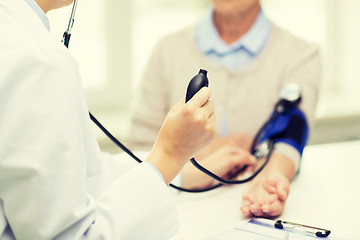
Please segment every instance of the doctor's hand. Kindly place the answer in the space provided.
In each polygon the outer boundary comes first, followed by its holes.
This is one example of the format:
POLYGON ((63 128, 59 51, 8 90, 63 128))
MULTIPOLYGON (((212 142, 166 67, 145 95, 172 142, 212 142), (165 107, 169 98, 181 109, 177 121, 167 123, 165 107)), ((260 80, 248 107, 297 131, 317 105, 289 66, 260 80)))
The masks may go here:
POLYGON ((153 164, 160 172, 163 176, 167 184, 169 184, 182 168, 189 159, 199 153, 202 148, 211 142, 215 134, 215 121, 214 106, 213 102, 209 100, 211 93, 210 88, 204 87, 198 92, 185 104, 185 99, 183 99, 173 106, 166 117, 160 130, 153 148, 149 155, 147 161, 153 164))
MULTIPOLYGON (((237 147, 230 145, 226 145, 221 147, 212 154, 202 159, 198 159, 196 158, 201 165, 215 174, 223 178, 227 179, 237 171, 246 165, 252 166, 256 161, 255 157, 250 154, 247 150, 237 147)), ((192 164, 188 163, 184 168, 182 172, 182 186, 186 188, 195 189, 210 187, 218 182, 204 173, 195 168, 192 164)))

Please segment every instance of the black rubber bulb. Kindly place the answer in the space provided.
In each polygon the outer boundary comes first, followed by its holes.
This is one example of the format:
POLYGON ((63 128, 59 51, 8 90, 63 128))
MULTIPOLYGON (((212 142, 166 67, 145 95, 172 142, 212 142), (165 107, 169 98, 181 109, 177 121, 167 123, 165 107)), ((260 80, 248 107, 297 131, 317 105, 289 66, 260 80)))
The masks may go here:
POLYGON ((187 102, 203 87, 208 87, 209 83, 207 76, 207 71, 202 69, 200 69, 199 73, 193 77, 189 83, 186 94, 186 98, 185 102, 187 102))

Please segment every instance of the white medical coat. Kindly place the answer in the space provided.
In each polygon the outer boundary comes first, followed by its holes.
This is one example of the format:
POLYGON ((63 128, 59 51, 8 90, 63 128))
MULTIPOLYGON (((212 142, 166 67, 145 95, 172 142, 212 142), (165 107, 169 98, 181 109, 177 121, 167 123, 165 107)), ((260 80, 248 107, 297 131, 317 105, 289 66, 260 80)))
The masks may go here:
POLYGON ((53 38, 31 7, 23 0, 1 0, 0 5, 0 228, 0 239, 136 239, 169 239, 177 230, 176 210, 172 195, 156 170, 149 163, 133 164, 129 158, 120 159, 101 153, 94 137, 80 81, 78 65, 58 39, 53 38))

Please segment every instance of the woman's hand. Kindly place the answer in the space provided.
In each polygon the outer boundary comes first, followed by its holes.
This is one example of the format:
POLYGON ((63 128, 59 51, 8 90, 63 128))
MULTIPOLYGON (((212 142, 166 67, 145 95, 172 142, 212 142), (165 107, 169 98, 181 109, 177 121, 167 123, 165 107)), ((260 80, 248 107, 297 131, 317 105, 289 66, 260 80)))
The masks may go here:
POLYGON ((252 180, 243 194, 242 199, 241 210, 243 214, 250 217, 254 216, 259 217, 267 217, 269 218, 278 216, 283 212, 290 189, 290 181, 293 177, 295 173, 294 163, 286 156, 279 154, 273 153, 267 165, 259 174, 259 175, 252 180))
POLYGON ((233 134, 226 137, 218 137, 210 144, 203 149, 200 154, 196 156, 196 159, 202 159, 214 153, 222 147, 230 145, 235 147, 244 149, 248 151, 250 151, 251 146, 252 142, 252 138, 244 132, 240 132, 240 133, 233 134))
POLYGON ((267 218, 278 216, 282 213, 285 205, 286 200, 289 194, 289 179, 283 175, 278 173, 270 173, 266 176, 263 176, 259 178, 252 181, 249 186, 243 194, 241 208, 242 213, 246 216, 251 217, 255 216, 258 217, 269 217, 267 218))
MULTIPOLYGON (((247 150, 231 145, 225 145, 220 148, 212 154, 205 158, 198 161, 201 165, 210 171, 219 176, 226 179, 232 175, 237 171, 246 165, 252 166, 256 161, 255 157, 250 154, 247 150)), ((182 186, 186 188, 198 189, 208 187, 212 185, 217 182, 213 179, 204 173, 200 171, 190 164, 187 164, 184 168, 182 174, 182 186)))

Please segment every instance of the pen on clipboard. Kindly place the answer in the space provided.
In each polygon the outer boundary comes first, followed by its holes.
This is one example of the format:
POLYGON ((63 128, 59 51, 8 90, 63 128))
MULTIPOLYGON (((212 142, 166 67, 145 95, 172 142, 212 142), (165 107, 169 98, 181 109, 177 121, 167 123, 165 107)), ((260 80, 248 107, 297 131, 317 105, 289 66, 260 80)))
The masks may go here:
MULTIPOLYGON (((299 228, 303 229, 304 231, 308 233, 313 234, 317 237, 327 238, 326 237, 332 232, 329 230, 325 229, 311 226, 287 221, 279 220, 277 220, 275 224, 274 223, 275 228, 282 229, 286 228, 290 229, 299 228)), ((284 239, 288 239, 288 237, 284 239)))

